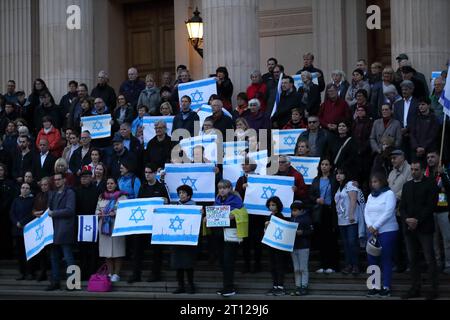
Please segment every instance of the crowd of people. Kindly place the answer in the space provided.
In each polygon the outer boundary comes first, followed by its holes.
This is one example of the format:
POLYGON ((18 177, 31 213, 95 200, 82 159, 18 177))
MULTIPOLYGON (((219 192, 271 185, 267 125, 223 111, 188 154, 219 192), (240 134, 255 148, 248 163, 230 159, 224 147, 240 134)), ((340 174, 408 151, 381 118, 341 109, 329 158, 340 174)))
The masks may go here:
MULTIPOLYGON (((326 75, 314 65, 314 54, 308 53, 303 56, 303 67, 296 73, 301 75, 302 85, 296 89, 293 78, 274 57, 267 61, 267 73, 252 72, 247 90, 237 94, 236 105, 233 101, 234 88, 226 67, 216 69, 217 93, 209 99, 213 114, 204 121, 202 129, 195 125, 200 116, 191 107, 192 97, 179 95, 178 85, 193 81, 186 66, 178 66, 175 82, 165 72, 159 84, 151 73, 140 81, 137 69, 131 68, 118 93, 110 86, 107 72, 101 71, 95 88, 89 94, 88 85, 70 81, 68 93, 57 104, 43 79, 35 79, 30 96, 17 89, 14 79, 8 82, 6 94, 0 95, 0 241, 2 258, 17 257, 21 280, 47 280, 48 258, 52 263, 49 290, 59 290, 61 253, 68 266, 78 262, 85 280, 96 271, 102 258, 107 263, 111 281, 119 281, 123 258, 129 258, 133 268, 129 283, 142 281, 144 251, 152 251, 151 281, 161 281, 164 251, 162 246, 150 245, 148 234, 111 238, 118 202, 124 199, 162 197, 168 205, 171 201, 164 180, 164 168, 166 163, 180 163, 172 155, 179 141, 172 141, 164 121, 155 122, 155 137, 144 145, 144 116, 175 116, 172 131, 183 128, 193 136, 218 133, 225 137, 227 130, 234 130, 233 141, 247 140, 257 151, 263 150, 265 136, 248 137, 248 130, 305 129, 298 139, 293 156, 321 157, 317 176, 309 186, 305 184, 302 174, 291 165, 289 154, 276 157, 278 169, 275 175, 294 177, 294 202, 284 204, 277 196, 267 200, 267 216, 249 214, 248 236, 240 243, 224 241, 225 228, 202 229, 198 247, 174 246, 171 250, 171 266, 176 272, 179 287, 174 293, 195 293, 194 278, 195 263, 201 251, 207 253, 211 264, 218 258, 223 270, 223 289, 217 293, 227 297, 235 294, 234 274, 236 255, 243 254, 245 273, 263 271, 261 257, 265 249, 269 254, 273 284, 267 294, 278 296, 287 294, 284 283, 286 270, 293 266, 296 287, 291 295, 307 295, 309 283, 308 268, 310 250, 319 250, 320 266, 316 273, 331 274, 337 272, 358 275, 363 266, 380 264, 384 284, 368 291, 367 296, 391 296, 393 272, 411 272, 411 287, 404 295, 404 299, 421 295, 422 252, 433 288, 426 296, 431 299, 437 298, 439 272, 450 274, 450 233, 449 210, 450 182, 448 173, 449 155, 446 142, 444 150, 439 148, 445 121, 444 109, 439 100, 445 86, 446 70, 430 85, 423 74, 415 70, 405 53, 398 56, 398 70, 374 61, 369 70, 366 60, 358 60, 350 80, 341 69, 326 75), (23 229, 26 224, 47 211, 54 224, 54 243, 27 262, 25 256, 23 229), (287 252, 262 245, 261 241, 271 215, 299 224, 290 261, 287 252), (98 215, 101 225, 98 243, 76 243, 77 215, 98 215), (82 117, 112 114, 111 137, 93 139, 90 132, 82 130, 82 117), (361 250, 369 240, 375 240, 382 248, 380 257, 367 254, 367 261, 361 261, 361 250), (290 207, 292 216, 288 219, 281 213, 285 206, 290 207), (281 95, 277 89, 281 81, 281 95), (340 259, 340 248, 345 254, 340 259)), ((223 165, 216 164, 216 201, 197 205, 228 205, 239 213, 230 215, 231 227, 236 227, 248 184, 247 177, 258 168, 244 153, 243 175, 236 181, 223 180, 223 165)), ((192 187, 183 184, 176 190, 180 205, 194 205, 192 187)), ((209 162, 202 147, 195 149, 192 160, 177 149, 184 162, 209 162)))

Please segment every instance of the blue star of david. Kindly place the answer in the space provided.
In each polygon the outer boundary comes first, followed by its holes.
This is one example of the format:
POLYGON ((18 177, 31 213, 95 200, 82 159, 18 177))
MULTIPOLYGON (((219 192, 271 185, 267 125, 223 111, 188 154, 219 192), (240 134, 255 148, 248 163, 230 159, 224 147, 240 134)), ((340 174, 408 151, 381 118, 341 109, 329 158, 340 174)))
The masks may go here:
POLYGON ((101 122, 97 120, 98 121, 94 122, 93 129, 98 131, 103 129, 104 128, 102 123, 101 122))
POLYGON ((269 186, 270 187, 263 187, 263 194, 261 195, 261 199, 266 199, 266 200, 274 196, 275 196, 276 189, 274 189, 269 186), (270 192, 270 195, 267 193, 270 192))
POLYGON ((144 214, 145 214, 147 210, 140 207, 139 207, 135 209, 130 210, 132 211, 132 215, 130 216, 129 221, 134 221, 136 224, 140 222, 145 220, 144 214), (135 215, 140 214, 140 216, 138 217, 135 215))
POLYGON ((284 144, 291 147, 291 146, 295 146, 296 142, 295 138, 291 136, 289 136, 284 138, 284 144))
POLYGON ((86 225, 84 228, 84 231, 88 232, 92 231, 92 227, 90 225, 86 225))
POLYGON ((192 179, 188 176, 187 178, 181 179, 182 183, 182 184, 191 186, 193 190, 193 191, 197 191, 197 189, 195 185, 195 184, 197 181, 197 179, 192 179))
POLYGON ((38 229, 36 229, 36 237, 35 241, 39 241, 43 238, 43 234, 44 228, 42 224, 40 224, 38 229))
POLYGON ((283 238, 283 230, 279 228, 278 227, 275 231, 274 235, 273 235, 275 239, 281 241, 283 238))
POLYGON ((184 221, 184 219, 182 219, 178 216, 176 216, 175 219, 170 219, 170 224, 169 229, 171 229, 175 232, 177 232, 177 230, 182 230, 182 224, 184 221), (176 223, 179 225, 175 226, 175 224, 176 223))
POLYGON ((307 177, 308 175, 309 168, 306 167, 302 165, 301 166, 297 168, 299 172, 303 175, 301 176, 307 177))
POLYGON ((197 104, 204 101, 203 98, 203 92, 201 92, 198 90, 195 91, 195 92, 191 94, 192 102, 192 104, 197 104))

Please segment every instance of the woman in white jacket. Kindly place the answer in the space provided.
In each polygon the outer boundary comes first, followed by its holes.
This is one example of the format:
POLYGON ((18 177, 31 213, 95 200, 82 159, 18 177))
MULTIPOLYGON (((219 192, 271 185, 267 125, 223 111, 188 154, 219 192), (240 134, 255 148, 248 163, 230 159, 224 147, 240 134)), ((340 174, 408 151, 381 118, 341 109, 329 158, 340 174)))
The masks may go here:
POLYGON ((397 223, 395 211, 396 205, 396 195, 389 189, 386 177, 381 173, 374 173, 371 178, 371 184, 372 192, 369 196, 366 205, 364 214, 367 227, 371 236, 376 236, 382 248, 380 257, 375 257, 368 254, 368 261, 369 265, 379 265, 378 258, 381 258, 381 265, 383 280, 383 288, 375 288, 368 291, 368 296, 377 296, 386 297, 390 296, 390 292, 392 276, 392 267, 393 255, 399 227, 397 223))

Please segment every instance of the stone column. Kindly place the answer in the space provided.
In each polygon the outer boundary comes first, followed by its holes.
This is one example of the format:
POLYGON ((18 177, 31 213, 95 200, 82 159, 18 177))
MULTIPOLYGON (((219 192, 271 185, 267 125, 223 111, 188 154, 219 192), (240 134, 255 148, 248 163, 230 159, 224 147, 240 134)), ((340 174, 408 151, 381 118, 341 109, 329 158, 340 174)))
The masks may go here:
POLYGON ((398 65, 395 59, 400 53, 406 53, 412 63, 413 67, 424 74, 427 80, 431 78, 431 72, 445 69, 447 61, 450 59, 450 22, 448 18, 450 10, 450 2, 447 0, 396 0, 391 2, 391 23, 392 65, 396 68, 398 65))
POLYGON ((57 102, 67 90, 67 85, 70 80, 76 80, 80 83, 86 83, 91 91, 96 76, 94 68, 94 33, 93 22, 94 18, 93 5, 93 1, 89 0, 39 0, 40 29, 40 48, 41 52, 40 63, 40 71, 42 79, 47 83, 57 102), (69 5, 78 5, 81 10, 81 30, 69 30, 67 27, 67 20, 69 16, 66 12, 69 5))
POLYGON ((201 13, 204 23, 204 59, 203 68, 205 76, 214 73, 218 66, 226 66, 230 74, 234 87, 234 98, 240 91, 245 91, 250 81, 250 75, 252 71, 259 69, 260 48, 259 39, 259 31, 257 17, 258 0, 202 0, 202 13, 201 13))
POLYGON ((37 54, 38 49, 33 42, 33 37, 37 29, 35 25, 34 12, 35 6, 32 0, 2 0, 0 3, 0 50, 0 92, 4 92, 6 88, 6 84, 8 80, 16 80, 17 89, 24 89, 27 94, 31 92, 33 78, 37 76, 38 70, 34 70, 34 60, 37 54))

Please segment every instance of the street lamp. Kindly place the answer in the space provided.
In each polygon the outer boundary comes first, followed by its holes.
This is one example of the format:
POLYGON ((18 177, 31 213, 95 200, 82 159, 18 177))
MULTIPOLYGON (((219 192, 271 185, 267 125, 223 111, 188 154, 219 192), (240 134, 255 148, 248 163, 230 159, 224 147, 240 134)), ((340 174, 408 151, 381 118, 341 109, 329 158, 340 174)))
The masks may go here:
POLYGON ((196 9, 193 14, 195 15, 192 18, 185 22, 187 27, 189 36, 189 40, 191 44, 203 59, 203 47, 202 49, 203 41, 203 21, 198 10, 198 8, 196 8, 196 9))

